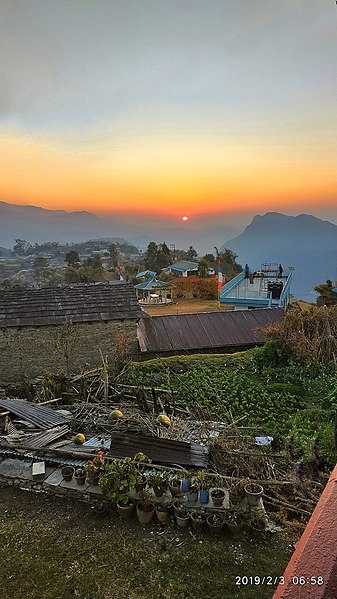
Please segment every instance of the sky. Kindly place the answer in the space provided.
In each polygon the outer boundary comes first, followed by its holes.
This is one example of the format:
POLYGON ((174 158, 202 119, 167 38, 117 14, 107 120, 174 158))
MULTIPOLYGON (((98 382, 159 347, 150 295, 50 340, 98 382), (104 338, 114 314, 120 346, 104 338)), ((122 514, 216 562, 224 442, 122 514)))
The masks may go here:
POLYGON ((336 35, 336 5, 329 0, 0 0, 0 199, 11 203, 32 204, 51 209, 87 210, 100 215, 123 214, 131 218, 154 217, 177 222, 186 214, 190 222, 223 218, 229 225, 247 220, 247 216, 274 210, 289 214, 308 213, 337 222, 336 191, 337 40, 336 35))

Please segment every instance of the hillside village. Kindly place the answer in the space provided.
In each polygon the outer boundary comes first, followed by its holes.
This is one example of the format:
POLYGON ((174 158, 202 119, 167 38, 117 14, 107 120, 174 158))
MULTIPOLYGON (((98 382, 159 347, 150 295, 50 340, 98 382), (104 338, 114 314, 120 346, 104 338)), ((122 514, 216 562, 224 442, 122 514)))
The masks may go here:
MULTIPOLYGON (((117 510, 122 521, 131 522, 133 512, 142 524, 159 522, 156 534, 166 533, 168 541, 175 526, 181 534, 190 527, 193 536, 207 533, 219 539, 225 533, 239 536, 249 556, 251 535, 258 542, 273 546, 275 535, 294 543, 304 529, 335 464, 333 401, 336 385, 337 337, 333 287, 328 282, 317 287, 322 306, 303 309, 290 302, 292 271, 286 272, 276 263, 264 263, 257 273, 241 267, 230 250, 198 259, 192 246, 186 254, 152 243, 143 257, 117 244, 64 247, 51 267, 75 275, 84 267, 95 279, 98 272, 113 274, 112 280, 81 282, 76 278, 67 284, 46 285, 37 277, 32 285, 3 284, 0 294, 0 410, 0 483, 4 488, 14 486, 55 497, 87 502, 108 518, 117 510), (203 297, 212 310, 183 313, 181 301, 200 302, 203 297), (328 328, 333 333, 329 347, 325 341, 328 328)), ((52 259, 21 244, 20 251, 28 252, 27 260, 35 261, 52 259)), ((286 551, 282 548, 280 560, 286 562, 286 551)), ((41 262, 40 271, 51 268, 41 262)))

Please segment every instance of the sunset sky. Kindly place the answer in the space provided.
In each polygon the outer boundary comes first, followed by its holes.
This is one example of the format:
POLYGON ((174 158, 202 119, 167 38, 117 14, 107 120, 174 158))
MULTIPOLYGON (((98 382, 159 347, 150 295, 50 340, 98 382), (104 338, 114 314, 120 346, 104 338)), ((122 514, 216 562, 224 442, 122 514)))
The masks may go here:
POLYGON ((32 204, 51 209, 88 210, 98 214, 122 212, 165 215, 180 219, 186 214, 192 220, 205 213, 240 214, 275 210, 293 214, 305 211, 337 222, 336 193, 336 152, 337 78, 336 6, 332 0, 2 0, 0 4, 0 161, 0 200, 20 204, 32 204))

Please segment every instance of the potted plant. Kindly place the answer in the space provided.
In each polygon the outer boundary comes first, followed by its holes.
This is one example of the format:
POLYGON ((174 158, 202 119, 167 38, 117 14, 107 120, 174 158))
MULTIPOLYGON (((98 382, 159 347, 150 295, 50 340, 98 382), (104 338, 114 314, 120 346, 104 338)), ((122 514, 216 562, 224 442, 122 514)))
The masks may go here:
POLYGON ((168 524, 170 520, 170 513, 169 511, 171 507, 171 504, 161 504, 156 506, 155 510, 158 521, 162 524, 168 524))
POLYGON ((228 489, 230 503, 233 505, 237 505, 241 503, 241 502, 244 497, 244 481, 240 480, 236 481, 233 481, 229 484, 228 489))
POLYGON ((178 526, 178 527, 183 528, 187 527, 190 519, 190 514, 189 514, 184 506, 179 506, 181 507, 176 510, 176 522, 178 526))
POLYGON ((259 484, 252 482, 248 481, 250 482, 247 482, 244 488, 246 497, 249 505, 253 506, 257 506, 260 502, 260 498, 262 497, 264 491, 263 487, 259 484))
POLYGON ((202 529, 203 529, 207 519, 205 513, 203 512, 198 512, 192 511, 190 515, 191 519, 191 524, 192 530, 196 532, 201 530, 202 529))
POLYGON ((101 449, 96 456, 88 461, 85 467, 86 475, 88 483, 94 485, 98 485, 100 476, 103 472, 103 468, 105 463, 105 459, 104 454, 101 449))
POLYGON ((198 489, 199 491, 198 481, 195 476, 191 476, 190 480, 189 489, 189 490, 186 495, 188 503, 196 503, 198 498, 198 489))
POLYGON ((122 519, 130 518, 134 505, 134 501, 129 497, 129 493, 135 489, 136 477, 136 466, 134 460, 131 458, 127 457, 122 459, 115 459, 110 463, 104 465, 104 471, 100 478, 99 484, 102 489, 104 495, 106 496, 116 503, 118 512, 122 519))
POLYGON ((220 534, 224 524, 224 521, 222 515, 218 514, 212 514, 207 517, 207 522, 209 530, 212 535, 216 535, 220 534))
POLYGON ((226 510, 224 519, 227 526, 231 533, 235 534, 239 533, 242 529, 244 524, 244 510, 238 505, 236 505, 227 510, 226 510))
POLYGON ((265 513, 263 509, 258 507, 251 507, 249 510, 246 521, 246 524, 250 531, 254 536, 259 536, 265 531, 266 525, 266 517, 265 513))
POLYGON ((191 476, 189 472, 187 470, 183 469, 181 472, 181 490, 184 494, 185 493, 189 491, 190 481, 191 476))
POLYGON ((199 489, 199 500, 200 504, 204 504, 208 503, 209 499, 209 492, 207 488, 208 486, 208 476, 206 472, 202 470, 201 470, 196 473, 196 474, 194 478, 194 482, 195 486, 199 489))
POLYGON ((145 489, 147 482, 147 478, 144 473, 147 464, 151 464, 151 461, 144 453, 140 452, 135 455, 134 460, 137 464, 137 478, 135 486, 135 491, 138 493, 145 489))
POLYGON ((158 497, 162 497, 165 492, 168 488, 169 484, 169 475, 167 471, 154 471, 149 474, 147 481, 150 488, 152 488, 157 498, 158 497))
POLYGON ((63 476, 64 481, 69 482, 70 482, 72 478, 75 471, 74 467, 70 466, 63 466, 61 470, 62 478, 63 476))
POLYGON ((170 479, 169 482, 169 489, 173 498, 179 495, 180 493, 180 480, 176 474, 177 473, 171 473, 170 479))
POLYGON ((74 477, 75 479, 77 484, 82 486, 83 485, 84 485, 86 478, 86 473, 84 469, 82 468, 78 468, 75 470, 74 477))
POLYGON ((221 507, 223 504, 224 499, 225 495, 225 491, 223 489, 219 488, 215 488, 210 491, 210 495, 214 506, 217 507, 221 507))
POLYGON ((148 524, 151 520, 153 516, 155 509, 153 503, 152 503, 150 494, 146 490, 140 491, 140 499, 137 504, 136 509, 137 517, 140 524, 148 524))

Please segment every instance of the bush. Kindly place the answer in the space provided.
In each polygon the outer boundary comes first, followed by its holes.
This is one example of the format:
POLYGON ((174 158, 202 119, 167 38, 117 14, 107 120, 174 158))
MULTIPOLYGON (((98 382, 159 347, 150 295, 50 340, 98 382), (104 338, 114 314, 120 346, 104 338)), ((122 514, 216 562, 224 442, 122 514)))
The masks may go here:
POLYGON ((292 357, 292 354, 289 348, 285 346, 282 342, 275 340, 271 339, 266 342, 262 347, 257 348, 252 352, 252 356, 253 364, 259 369, 266 367, 271 367, 286 366, 290 361, 292 357))

